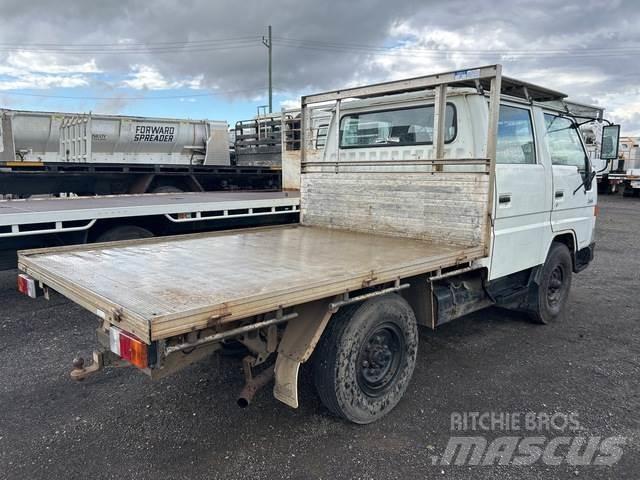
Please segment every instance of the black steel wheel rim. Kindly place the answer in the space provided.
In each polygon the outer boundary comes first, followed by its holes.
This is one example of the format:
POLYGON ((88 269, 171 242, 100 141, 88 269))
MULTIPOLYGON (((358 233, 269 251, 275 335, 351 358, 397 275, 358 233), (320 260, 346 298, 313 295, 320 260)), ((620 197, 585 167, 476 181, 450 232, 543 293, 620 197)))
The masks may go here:
POLYGON ((377 397, 381 396, 391 389, 399 373, 406 354, 404 335, 398 326, 392 323, 385 323, 378 326, 367 336, 362 344, 358 355, 356 368, 358 385, 365 394, 371 397, 377 397))
POLYGON ((557 307, 561 301, 566 284, 566 275, 563 266, 559 264, 552 270, 548 284, 547 291, 547 299, 550 307, 557 307))

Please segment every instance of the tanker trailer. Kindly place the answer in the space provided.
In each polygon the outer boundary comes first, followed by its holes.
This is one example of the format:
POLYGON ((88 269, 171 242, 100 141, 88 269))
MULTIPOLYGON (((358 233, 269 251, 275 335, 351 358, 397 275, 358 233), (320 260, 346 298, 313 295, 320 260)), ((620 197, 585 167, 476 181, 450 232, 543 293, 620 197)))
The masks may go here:
POLYGON ((229 165, 227 134, 227 123, 223 121, 192 120, 110 115, 2 110, 2 161, 67 162, 153 164, 206 164, 229 165))
POLYGON ((221 121, 175 119, 93 114, 84 114, 7 110, 0 110, 0 194, 24 197, 36 194, 51 194, 70 193, 82 195, 158 192, 199 191, 235 189, 277 189, 279 185, 279 170, 264 168, 244 169, 230 165, 227 122, 221 121))

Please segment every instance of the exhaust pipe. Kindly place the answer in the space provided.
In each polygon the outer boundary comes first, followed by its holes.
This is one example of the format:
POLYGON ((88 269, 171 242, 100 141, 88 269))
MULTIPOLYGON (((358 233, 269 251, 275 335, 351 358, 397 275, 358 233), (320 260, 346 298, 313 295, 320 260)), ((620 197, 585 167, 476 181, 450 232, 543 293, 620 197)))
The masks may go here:
POLYGON ((266 369, 246 382, 237 400, 237 404, 240 408, 244 408, 248 407, 256 393, 273 379, 274 375, 274 366, 271 366, 266 369))

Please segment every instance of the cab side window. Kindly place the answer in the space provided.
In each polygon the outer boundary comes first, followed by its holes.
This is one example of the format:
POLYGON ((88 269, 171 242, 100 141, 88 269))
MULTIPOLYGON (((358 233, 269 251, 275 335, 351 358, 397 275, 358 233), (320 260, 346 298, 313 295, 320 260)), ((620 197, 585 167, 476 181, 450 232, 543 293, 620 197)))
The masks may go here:
MULTIPOLYGON (((434 105, 416 107, 408 107, 377 111, 349 114, 342 117, 340 124, 340 148, 351 148, 397 146, 430 145, 433 143, 434 105)), ((447 104, 445 111, 445 143, 450 143, 456 138, 457 119, 454 104, 447 104)))
POLYGON ((496 162, 504 164, 536 164, 533 130, 530 110, 505 105, 501 105, 499 115, 497 144, 496 157, 496 162))
POLYGON ((572 120, 562 117, 549 114, 544 114, 547 138, 551 160, 553 165, 575 166, 583 172, 586 168, 586 155, 579 137, 579 132, 572 120))

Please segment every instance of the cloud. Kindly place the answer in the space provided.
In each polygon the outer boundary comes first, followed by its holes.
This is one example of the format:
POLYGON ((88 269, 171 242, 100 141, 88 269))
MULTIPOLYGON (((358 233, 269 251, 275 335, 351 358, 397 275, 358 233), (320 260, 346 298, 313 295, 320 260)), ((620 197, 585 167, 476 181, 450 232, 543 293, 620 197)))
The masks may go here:
POLYGON ((320 2, 309 0, 277 3, 252 0, 241 2, 213 2, 209 0, 189 0, 187 9, 167 0, 143 5, 135 0, 112 2, 79 2, 75 0, 58 0, 53 10, 47 0, 3 0, 3 27, 0 31, 0 43, 35 43, 89 45, 84 52, 62 55, 46 52, 38 59, 22 54, 9 62, 0 53, 0 81, 7 86, 24 85, 29 80, 18 76, 25 65, 30 75, 59 76, 58 82, 97 82, 96 77, 112 85, 141 90, 199 89, 235 92, 227 95, 247 101, 265 94, 267 83, 267 51, 260 39, 269 23, 273 25, 273 78, 275 93, 287 99, 323 90, 490 63, 503 62, 506 74, 565 91, 577 100, 598 102, 617 115, 625 105, 638 105, 640 94, 634 88, 640 75, 640 62, 635 61, 640 50, 640 10, 634 0, 569 0, 561 3, 556 0, 497 0, 470 10, 466 0, 410 0, 395 2, 372 0, 365 2, 320 2))
POLYGON ((84 87, 89 85, 89 78, 86 74, 96 74, 100 72, 94 59, 79 63, 65 63, 63 59, 54 55, 31 52, 18 51, 9 53, 4 63, 0 64, 0 90, 39 89, 45 89, 57 87, 71 88, 76 87, 84 87))
POLYGON ((0 65, 0 74, 18 75, 23 72, 53 74, 68 74, 72 73, 81 74, 92 74, 101 73, 97 66, 95 58, 90 59, 79 63, 69 63, 69 58, 61 58, 59 56, 28 51, 10 52, 6 60, 6 65, 0 65))
POLYGON ((74 87, 83 87, 89 85, 89 81, 84 76, 78 75, 39 75, 29 73, 22 74, 13 78, 5 80, 0 80, 0 90, 38 89, 45 89, 57 87, 71 88, 74 87))
POLYGON ((122 82, 122 86, 140 90, 164 90, 182 88, 197 89, 201 88, 201 84, 204 77, 202 74, 195 77, 180 80, 168 81, 163 74, 160 73, 156 67, 148 65, 133 65, 131 69, 132 71, 127 79, 122 82))
POLYGON ((293 99, 286 99, 280 102, 280 105, 281 109, 289 110, 293 109, 297 109, 300 108, 301 104, 300 98, 295 98, 293 99))

